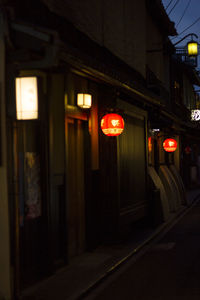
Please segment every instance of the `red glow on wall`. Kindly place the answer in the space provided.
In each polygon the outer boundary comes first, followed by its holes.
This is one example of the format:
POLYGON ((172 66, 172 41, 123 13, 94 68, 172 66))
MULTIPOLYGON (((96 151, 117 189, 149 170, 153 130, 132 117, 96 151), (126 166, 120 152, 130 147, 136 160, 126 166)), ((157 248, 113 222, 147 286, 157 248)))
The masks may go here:
POLYGON ((150 153, 152 150, 152 137, 149 137, 148 140, 148 149, 150 153))
POLYGON ((119 115, 114 113, 108 113, 110 114, 106 114, 101 120, 101 128, 104 134, 108 136, 117 136, 121 134, 123 132, 124 128, 124 122, 123 118, 119 115))
POLYGON ((176 140, 169 138, 171 139, 166 139, 163 143, 163 147, 166 152, 174 152, 177 148, 177 144, 176 140))
POLYGON ((185 148, 185 152, 186 154, 190 154, 192 150, 189 146, 186 146, 185 148))

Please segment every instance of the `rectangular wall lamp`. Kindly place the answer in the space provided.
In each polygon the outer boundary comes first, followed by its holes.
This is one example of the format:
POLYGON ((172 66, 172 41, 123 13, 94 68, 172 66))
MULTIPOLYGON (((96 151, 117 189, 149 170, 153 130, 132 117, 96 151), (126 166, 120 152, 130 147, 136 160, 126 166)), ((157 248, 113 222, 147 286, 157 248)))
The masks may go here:
POLYGON ((92 96, 90 94, 78 93, 77 96, 77 105, 82 108, 85 108, 86 109, 91 107, 92 103, 92 96))
POLYGON ((16 114, 17 120, 29 120, 38 119, 38 88, 37 77, 17 77, 15 80, 16 101, 16 114))

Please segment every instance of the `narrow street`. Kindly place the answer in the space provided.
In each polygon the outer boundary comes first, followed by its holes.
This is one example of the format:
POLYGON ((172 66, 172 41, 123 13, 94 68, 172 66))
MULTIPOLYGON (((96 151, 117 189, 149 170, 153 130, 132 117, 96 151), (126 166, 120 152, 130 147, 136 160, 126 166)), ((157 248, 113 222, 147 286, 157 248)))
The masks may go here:
POLYGON ((1 193, 0 210, 0 300, 147 300, 200 299, 200 86, 200 31, 200 1, 160 0, 114 0, 110 1, 50 0, 3 0, 0 9, 0 189, 1 193))
POLYGON ((156 299, 169 300, 173 300, 177 299, 186 300, 200 300, 200 287, 199 283, 200 279, 200 201, 199 201, 159 240, 150 246, 142 256, 140 256, 135 262, 135 258, 126 263, 124 267, 111 277, 84 299, 93 299, 98 300, 115 299, 158 300, 156 299))

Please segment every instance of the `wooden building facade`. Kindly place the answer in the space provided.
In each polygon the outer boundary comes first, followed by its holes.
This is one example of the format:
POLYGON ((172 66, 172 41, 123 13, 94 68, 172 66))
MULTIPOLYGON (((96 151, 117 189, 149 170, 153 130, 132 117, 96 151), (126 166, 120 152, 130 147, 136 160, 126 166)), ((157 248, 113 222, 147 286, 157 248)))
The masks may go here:
POLYGON ((164 222, 185 203, 184 196, 184 188, 179 174, 181 149, 179 141, 190 125, 186 124, 183 130, 179 130, 183 123, 182 116, 172 112, 171 87, 178 76, 169 67, 173 63, 171 59, 174 49, 167 36, 176 34, 173 23, 169 19, 160 1, 153 0, 150 7, 147 1, 78 1, 36 1, 31 3, 27 1, 5 1, 1 14, 1 68, 0 72, 1 86, 2 164, 0 170, 2 201, 0 205, 0 233, 4 240, 0 253, 0 263, 3 267, 0 271, 0 294, 7 300, 19 298, 24 289, 52 274, 59 268, 69 264, 72 258, 103 243, 111 243, 129 234, 135 223, 144 220, 149 224, 153 222, 164 222), (16 111, 15 78, 34 76, 38 78, 39 118, 35 120, 16 120, 16 111), (106 136, 101 129, 101 118, 110 111, 122 115, 125 125, 123 133, 116 137, 106 136), (167 156, 161 146, 165 136, 174 135, 178 142, 178 149, 176 153, 167 156), (84 93, 92 95, 92 106, 88 109, 80 108, 77 104, 77 93, 84 93), (158 199, 160 205, 159 214, 155 216, 155 203, 158 199), (179 200, 169 198, 174 191, 179 200), (160 128, 159 133, 152 133, 155 128, 160 128))

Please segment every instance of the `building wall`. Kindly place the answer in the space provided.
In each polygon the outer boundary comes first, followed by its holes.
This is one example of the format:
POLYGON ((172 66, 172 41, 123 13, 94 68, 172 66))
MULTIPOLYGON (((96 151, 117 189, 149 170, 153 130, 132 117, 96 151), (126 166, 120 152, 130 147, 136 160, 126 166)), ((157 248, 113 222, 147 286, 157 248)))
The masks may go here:
POLYGON ((163 81, 164 87, 168 90, 166 91, 170 92, 170 66, 169 68, 170 64, 170 59, 169 55, 165 55, 164 58, 164 63, 163 67, 164 65, 163 74, 163 81))
POLYGON ((147 164, 146 131, 147 122, 146 124, 147 115, 145 111, 118 99, 118 105, 121 109, 124 108, 123 115, 125 123, 125 128, 121 135, 118 138, 118 182, 119 194, 120 216, 120 224, 122 228, 132 223, 145 217, 148 213, 149 199, 147 195, 147 187, 146 168, 147 164))
POLYGON ((7 300, 11 299, 11 280, 10 257, 10 250, 9 217, 8 197, 7 176, 7 158, 6 135, 6 131, 5 108, 5 46, 3 36, 4 33, 2 32, 3 24, 2 26, 3 20, 1 13, 0 16, 0 56, 1 60, 0 77, 0 98, 1 112, 0 116, 1 118, 0 122, 1 122, 0 126, 1 130, 0 135, 1 141, 0 148, 1 146, 0 155, 1 155, 0 162, 0 189, 1 193, 0 210, 0 235, 1 239, 0 254, 0 299, 4 299, 7 300))
POLYGON ((90 38, 101 46, 105 47, 118 57, 145 76, 145 57, 146 53, 145 38, 146 23, 145 18, 146 14, 145 7, 145 1, 110 0, 110 1, 101 0, 95 1, 87 0, 83 1, 75 0, 74 1, 68 0, 64 1, 44 0, 48 5, 52 11, 64 16, 76 26, 76 28, 85 33, 90 38))
POLYGON ((162 35, 159 30, 158 26, 154 23, 151 17, 147 15, 146 32, 146 36, 147 42, 146 40, 147 48, 147 65, 160 81, 163 82, 166 77, 164 73, 164 57, 162 49, 163 47, 163 39, 162 35))
POLYGON ((196 104, 195 101, 195 97, 193 89, 193 86, 189 80, 189 79, 184 73, 183 75, 183 104, 189 109, 194 109, 196 104))

